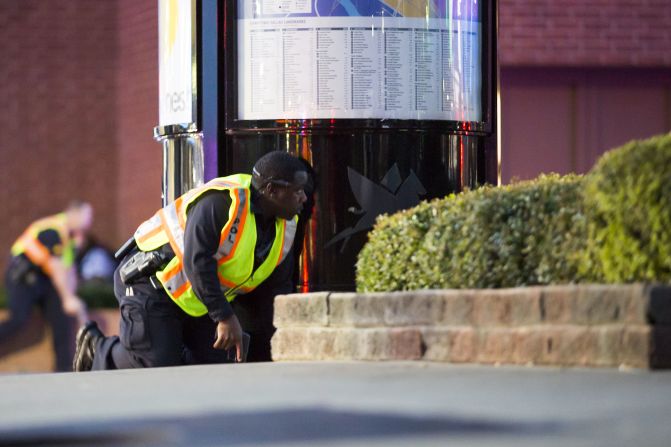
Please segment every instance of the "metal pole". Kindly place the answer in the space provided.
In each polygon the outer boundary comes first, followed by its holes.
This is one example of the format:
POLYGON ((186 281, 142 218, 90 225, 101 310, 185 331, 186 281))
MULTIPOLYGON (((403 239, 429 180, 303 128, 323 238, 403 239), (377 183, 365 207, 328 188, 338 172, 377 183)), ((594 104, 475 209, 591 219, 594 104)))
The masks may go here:
POLYGON ((154 129, 154 138, 163 144, 163 171, 162 194, 162 203, 164 207, 189 190, 203 184, 204 172, 202 133, 195 131, 194 126, 170 125, 172 126, 159 126, 154 129))

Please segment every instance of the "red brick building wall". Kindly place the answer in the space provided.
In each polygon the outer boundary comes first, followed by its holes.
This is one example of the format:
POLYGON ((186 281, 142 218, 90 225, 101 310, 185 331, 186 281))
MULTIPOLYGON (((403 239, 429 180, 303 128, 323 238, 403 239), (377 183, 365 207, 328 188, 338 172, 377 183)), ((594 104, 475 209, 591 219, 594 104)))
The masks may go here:
POLYGON ((502 175, 504 184, 515 178, 532 178, 543 172, 587 172, 603 152, 635 138, 644 138, 671 130, 671 0, 501 0, 499 11, 499 55, 501 67, 502 129, 502 175))
POLYGON ((121 0, 113 3, 118 5, 117 19, 118 51, 118 58, 116 70, 116 111, 118 123, 116 134, 118 161, 118 185, 117 189, 118 211, 114 219, 121 239, 129 237, 141 222, 155 212, 161 205, 162 146, 152 138, 152 130, 158 123, 158 13, 156 0, 121 0))
MULTIPOLYGON (((118 186, 117 169, 119 160, 114 129, 119 125, 115 102, 115 77, 118 50, 115 2, 80 0, 0 0, 0 122, 2 126, 0 141, 0 206, 3 216, 3 224, 0 230, 0 250, 6 254, 12 242, 33 219, 62 210, 73 197, 91 201, 97 211, 94 232, 110 243, 118 238, 117 233, 115 198, 118 186)), ((0 267, 4 267, 6 255, 1 255, 0 267)))
MULTIPOLYGON (((151 138, 152 129, 158 122, 157 0, 92 1, 88 0, 0 0, 0 115, 3 131, 0 141, 0 205, 5 217, 0 234, 0 250, 6 250, 31 219, 62 209, 73 196, 91 201, 96 209, 95 233, 111 246, 116 246, 160 205, 162 158, 160 145, 151 138)), ((671 12, 671 0, 500 0, 500 56, 502 71, 503 125, 502 133, 504 181, 516 176, 531 177, 542 171, 586 171, 601 152, 632 137, 641 137, 671 129, 671 12)))
POLYGON ((538 65, 549 66, 611 66, 648 67, 671 66, 671 1, 667 0, 500 0, 499 16, 500 60, 502 66, 538 65))
MULTIPOLYGON (((157 4, 155 0, 92 1, 88 0, 0 0, 0 98, 3 102, 0 112, 4 135, 0 139, 0 207, 4 212, 4 224, 0 232, 0 249, 6 252, 16 237, 33 219, 62 210, 73 197, 91 201, 95 209, 94 235, 113 248, 131 234, 140 222, 160 206, 162 158, 161 145, 152 139, 152 128, 157 124, 158 70, 157 4)), ((0 257, 0 267, 4 267, 6 256, 0 257)))

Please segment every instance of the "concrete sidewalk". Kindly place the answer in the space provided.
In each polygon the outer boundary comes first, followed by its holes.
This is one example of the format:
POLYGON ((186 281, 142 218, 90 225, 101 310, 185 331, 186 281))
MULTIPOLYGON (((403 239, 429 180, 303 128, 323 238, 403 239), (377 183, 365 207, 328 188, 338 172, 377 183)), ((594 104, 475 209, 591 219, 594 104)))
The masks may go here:
POLYGON ((19 445, 115 445, 124 446, 217 445, 394 446, 455 445, 478 446, 668 446, 671 442, 671 372, 595 370, 465 366, 411 362, 303 363, 205 366, 83 373, 0 376, 0 446, 19 445))

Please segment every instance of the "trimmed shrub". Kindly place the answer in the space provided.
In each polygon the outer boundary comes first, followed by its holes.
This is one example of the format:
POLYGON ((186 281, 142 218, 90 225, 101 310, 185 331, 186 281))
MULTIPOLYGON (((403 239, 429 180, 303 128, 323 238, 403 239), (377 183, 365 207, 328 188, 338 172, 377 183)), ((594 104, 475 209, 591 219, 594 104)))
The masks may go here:
MULTIPOLYGON (((78 294, 86 304, 88 308, 118 308, 118 302, 115 297, 112 284, 106 282, 95 280, 89 280, 79 285, 77 292, 78 294)), ((8 308, 7 293, 5 287, 0 287, 0 309, 8 308)))
POLYGON ((426 275, 417 275, 424 262, 419 252, 420 246, 435 217, 435 203, 422 202, 414 208, 391 215, 378 218, 375 228, 369 235, 369 239, 359 256, 357 264, 357 289, 366 291, 389 290, 408 290, 426 288, 426 275))
POLYGON ((534 180, 497 188, 485 187, 421 204, 417 207, 391 216, 380 217, 360 255, 357 264, 357 288, 360 292, 438 288, 491 288, 575 281, 579 279, 578 266, 585 245, 586 223, 582 210, 581 177, 549 175, 534 180))
POLYGON ((633 141, 602 156, 585 180, 585 199, 589 237, 588 249, 581 263, 581 271, 589 280, 611 282, 658 281, 671 281, 671 133, 645 140, 633 141))
POLYGON ((114 294, 113 286, 110 282, 99 279, 91 279, 80 283, 77 289, 77 293, 89 308, 118 308, 118 302, 114 294))

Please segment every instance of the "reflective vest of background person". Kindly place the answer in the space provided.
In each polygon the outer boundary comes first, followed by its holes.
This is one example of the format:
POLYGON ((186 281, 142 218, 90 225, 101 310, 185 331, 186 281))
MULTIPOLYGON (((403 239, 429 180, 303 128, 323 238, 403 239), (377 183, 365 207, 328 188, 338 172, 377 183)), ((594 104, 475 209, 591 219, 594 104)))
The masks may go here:
POLYGON ((29 318, 34 307, 39 306, 51 327, 57 370, 64 371, 69 369, 74 338, 71 330, 72 322, 67 316, 76 316, 82 322, 88 318, 84 304, 75 294, 76 284, 76 275, 73 263, 75 255, 75 248, 71 233, 75 232, 83 236, 90 226, 92 215, 91 206, 82 202, 73 202, 66 212, 43 218, 30 225, 12 246, 10 260, 5 277, 10 311, 10 318, 0 324, 0 341, 4 346, 8 346, 29 318))
POLYGON ((140 225, 134 236, 138 248, 144 252, 154 251, 169 242, 175 256, 161 269, 156 272, 156 276, 167 293, 182 310, 191 316, 198 317, 207 314, 207 309, 194 292, 182 265, 184 249, 184 232, 186 225, 188 207, 204 193, 213 189, 230 191, 232 201, 230 219, 221 231, 220 244, 215 256, 218 268, 217 272, 221 288, 229 302, 238 295, 250 292, 263 282, 286 257, 292 246, 295 234, 297 218, 286 220, 279 218, 275 220, 275 238, 267 257, 259 267, 254 270, 254 247, 256 240, 256 226, 254 220, 254 214, 250 212, 250 175, 240 174, 212 180, 202 187, 194 189, 159 211, 151 218, 140 225))
POLYGON ((52 268, 49 262, 51 255, 50 251, 39 239, 39 234, 45 231, 52 230, 58 235, 60 242, 57 247, 54 247, 54 254, 59 256, 64 267, 68 268, 73 265, 74 257, 75 253, 74 244, 70 237, 69 230, 66 224, 66 217, 65 213, 60 213, 55 215, 40 219, 31 224, 15 242, 12 246, 11 253, 14 257, 24 254, 35 265, 41 268, 47 275, 51 276, 52 268))

